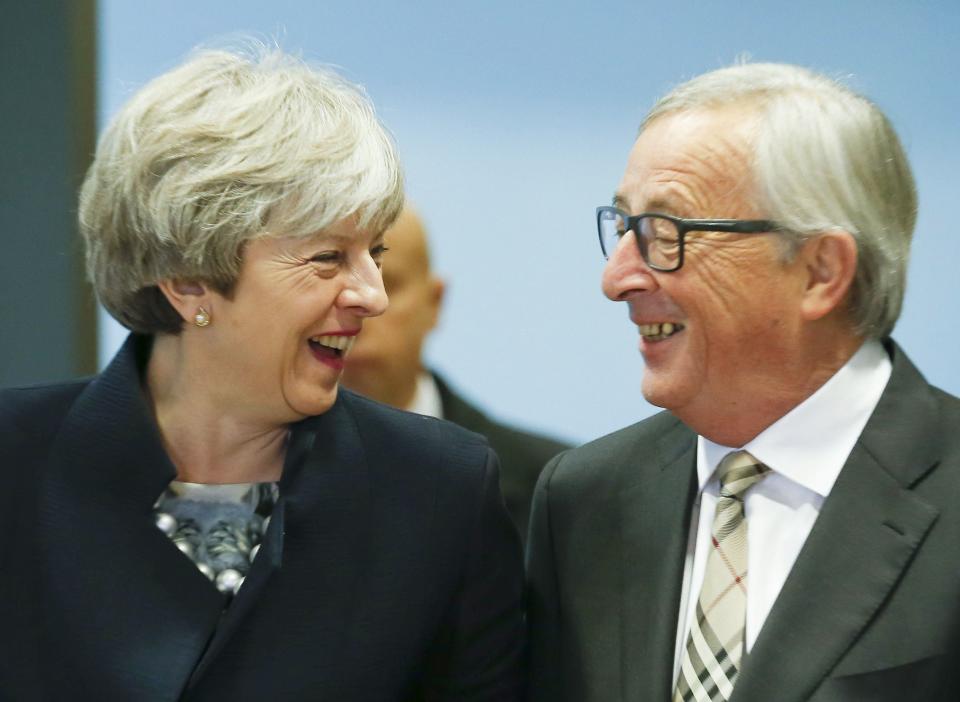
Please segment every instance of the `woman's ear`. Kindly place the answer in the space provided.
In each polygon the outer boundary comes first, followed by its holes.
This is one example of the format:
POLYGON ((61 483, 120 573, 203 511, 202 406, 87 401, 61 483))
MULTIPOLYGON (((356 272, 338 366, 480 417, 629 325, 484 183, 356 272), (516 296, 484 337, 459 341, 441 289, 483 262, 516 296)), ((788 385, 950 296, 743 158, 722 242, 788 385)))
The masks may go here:
POLYGON ((811 238, 804 242, 800 255, 803 257, 807 274, 807 283, 802 304, 802 310, 805 318, 811 321, 823 318, 844 305, 855 277, 858 257, 856 239, 847 231, 827 231, 811 238))
POLYGON ((213 312, 211 296, 205 285, 199 282, 170 279, 159 281, 158 287, 171 305, 186 323, 202 327, 209 326, 213 312))

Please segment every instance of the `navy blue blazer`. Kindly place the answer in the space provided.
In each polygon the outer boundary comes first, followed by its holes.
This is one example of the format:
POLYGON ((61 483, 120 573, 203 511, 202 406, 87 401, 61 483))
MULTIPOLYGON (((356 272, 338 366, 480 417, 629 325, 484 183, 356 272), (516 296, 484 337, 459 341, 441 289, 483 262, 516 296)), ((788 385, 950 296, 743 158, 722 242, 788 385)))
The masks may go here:
POLYGON ((174 700, 433 700, 520 700, 523 651, 522 564, 519 542, 498 490, 498 459, 483 439, 450 423, 394 410, 343 390, 329 412, 294 425, 271 525, 243 587, 226 610, 222 596, 154 524, 151 506, 175 474, 139 384, 151 340, 133 335, 108 368, 92 380, 0 392, 0 622, 0 699, 17 701, 97 699, 148 702, 174 700))

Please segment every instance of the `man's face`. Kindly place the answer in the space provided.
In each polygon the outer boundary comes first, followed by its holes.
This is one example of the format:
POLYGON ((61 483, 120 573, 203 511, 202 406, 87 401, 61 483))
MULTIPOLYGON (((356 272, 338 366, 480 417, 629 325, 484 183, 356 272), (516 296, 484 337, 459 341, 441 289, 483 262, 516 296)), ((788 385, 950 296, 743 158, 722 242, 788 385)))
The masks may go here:
POLYGON ((389 310, 372 324, 367 321, 347 360, 342 381, 347 387, 389 404, 403 407, 408 401, 421 367, 421 352, 426 337, 436 323, 444 285, 431 274, 425 236, 418 217, 407 209, 386 234, 385 241, 388 251, 384 256, 383 279, 389 299, 389 310))
MULTIPOLYGON (((603 291, 611 300, 628 302, 630 318, 640 331, 639 349, 646 363, 641 389, 650 403, 669 409, 694 429, 705 435, 729 413, 743 414, 743 403, 756 403, 758 411, 789 382, 791 362, 796 353, 801 321, 799 305, 805 282, 801 263, 782 264, 775 233, 752 235, 692 231, 687 235, 684 267, 670 274, 650 270, 641 259, 633 233, 626 234, 610 257, 603 275, 603 291), (661 325, 672 324, 674 332, 666 336, 661 325)), ((657 212, 687 218, 765 219, 752 202, 753 183, 749 165, 750 151, 745 137, 751 114, 741 109, 718 109, 664 115, 647 127, 636 141, 617 195, 618 205, 628 213, 657 212)))

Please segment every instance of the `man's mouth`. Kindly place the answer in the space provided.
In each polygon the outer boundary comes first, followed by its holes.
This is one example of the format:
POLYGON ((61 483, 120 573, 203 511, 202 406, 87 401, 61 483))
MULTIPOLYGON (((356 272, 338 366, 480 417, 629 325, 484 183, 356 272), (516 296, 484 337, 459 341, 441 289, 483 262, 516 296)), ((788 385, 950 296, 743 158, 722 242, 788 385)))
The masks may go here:
POLYGON ((639 334, 647 341, 658 341, 666 339, 685 328, 682 324, 667 322, 658 323, 642 324, 638 325, 639 334))
POLYGON ((309 338, 309 345, 314 352, 328 358, 343 358, 349 351, 356 339, 355 335, 322 335, 309 338))

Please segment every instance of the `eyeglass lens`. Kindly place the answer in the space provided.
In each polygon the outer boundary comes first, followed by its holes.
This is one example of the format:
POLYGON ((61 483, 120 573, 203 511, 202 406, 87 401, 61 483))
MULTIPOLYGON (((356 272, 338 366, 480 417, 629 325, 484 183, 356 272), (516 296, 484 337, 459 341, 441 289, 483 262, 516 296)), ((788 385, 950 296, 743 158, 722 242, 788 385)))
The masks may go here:
MULTIPOLYGON (((637 243, 643 258, 649 265, 670 269, 677 266, 680 256, 680 237, 676 224, 669 219, 653 216, 641 217, 637 225, 637 243)), ((626 224, 624 216, 613 209, 602 212, 599 217, 602 249, 605 256, 611 256, 619 242, 626 233, 626 224)))

